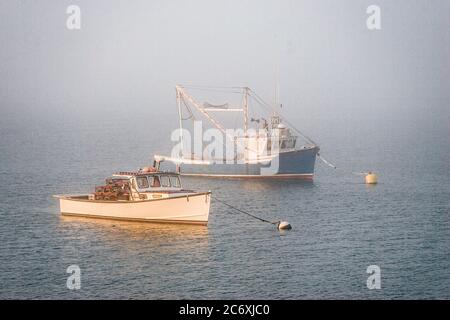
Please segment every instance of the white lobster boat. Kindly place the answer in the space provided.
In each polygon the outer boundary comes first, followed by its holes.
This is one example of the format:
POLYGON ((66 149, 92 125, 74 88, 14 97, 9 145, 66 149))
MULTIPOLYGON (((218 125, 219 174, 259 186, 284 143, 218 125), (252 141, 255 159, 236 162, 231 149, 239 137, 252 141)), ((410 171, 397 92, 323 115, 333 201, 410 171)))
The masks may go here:
POLYGON ((161 172, 149 168, 138 172, 123 172, 110 176, 105 186, 97 187, 95 193, 76 195, 54 195, 59 199, 61 215, 136 221, 174 223, 182 223, 207 225, 209 216, 211 191, 202 192, 183 189, 180 180, 179 173, 161 172))

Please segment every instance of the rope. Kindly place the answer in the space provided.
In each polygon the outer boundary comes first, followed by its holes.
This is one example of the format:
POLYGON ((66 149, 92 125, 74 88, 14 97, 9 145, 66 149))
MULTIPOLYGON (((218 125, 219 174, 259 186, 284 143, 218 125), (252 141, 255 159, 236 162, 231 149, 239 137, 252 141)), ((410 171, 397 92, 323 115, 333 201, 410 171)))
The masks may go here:
POLYGON ((274 112, 283 119, 284 122, 296 132, 300 135, 308 142, 313 145, 317 145, 312 139, 298 129, 291 123, 289 122, 283 114, 281 114, 281 110, 276 110, 274 107, 267 103, 258 95, 252 90, 250 88, 251 95, 254 100, 263 107, 269 108, 265 110, 268 110, 274 112))
POLYGON ((194 88, 207 90, 208 89, 225 89, 232 90, 241 89, 244 87, 236 86, 215 86, 207 85, 189 84, 184 84, 179 86, 186 88, 194 88))
POLYGON ((362 176, 365 176, 371 173, 369 172, 351 172, 351 174, 362 176))
POLYGON ((195 90, 206 91, 213 92, 230 93, 237 94, 242 94, 241 87, 231 87, 211 86, 191 85, 184 85, 181 87, 195 90))
MULTIPOLYGON (((320 160, 322 160, 325 164, 334 169, 338 169, 335 165, 331 163, 324 158, 318 153, 317 156, 318 156, 320 160)), ((360 176, 364 176, 370 173, 368 172, 348 172, 344 170, 343 171, 351 174, 360 176)))
POLYGON ((188 120, 192 118, 194 120, 196 120, 195 117, 190 108, 183 97, 181 97, 181 100, 183 103, 188 112, 189 112, 190 116, 186 118, 181 117, 182 122, 183 121, 188 120))
POLYGON ((326 164, 331 167, 335 169, 337 169, 337 167, 328 161, 324 158, 318 153, 317 155, 319 158, 321 160, 326 164))
POLYGON ((219 199, 213 196, 212 198, 221 203, 239 212, 247 215, 251 217, 261 221, 264 222, 276 225, 277 224, 281 221, 272 222, 256 216, 238 208, 231 205, 222 200, 219 199))

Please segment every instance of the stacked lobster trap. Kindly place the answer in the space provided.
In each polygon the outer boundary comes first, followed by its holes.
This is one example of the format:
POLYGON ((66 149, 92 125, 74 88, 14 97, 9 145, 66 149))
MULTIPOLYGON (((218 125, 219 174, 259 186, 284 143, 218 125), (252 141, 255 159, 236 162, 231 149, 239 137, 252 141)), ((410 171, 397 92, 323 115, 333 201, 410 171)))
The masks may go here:
POLYGON ((94 194, 95 200, 105 200, 109 201, 122 200, 126 201, 130 200, 130 196, 131 192, 130 184, 128 180, 120 179, 116 179, 108 178, 105 185, 100 186, 96 186, 94 194))

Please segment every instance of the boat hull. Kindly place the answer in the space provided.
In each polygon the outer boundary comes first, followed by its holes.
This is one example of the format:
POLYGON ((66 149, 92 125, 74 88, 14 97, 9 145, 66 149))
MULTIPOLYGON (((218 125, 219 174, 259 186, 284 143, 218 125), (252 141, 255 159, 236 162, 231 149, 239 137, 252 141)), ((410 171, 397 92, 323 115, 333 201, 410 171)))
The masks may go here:
POLYGON ((188 176, 195 176, 241 178, 286 179, 301 179, 312 180, 314 175, 315 160, 319 149, 318 147, 312 147, 280 153, 270 164, 266 163, 222 163, 200 164, 181 164, 181 174, 188 176), (272 164, 275 169, 270 171, 268 175, 264 173, 272 164))
POLYGON ((54 196, 59 198, 60 206, 60 211, 62 215, 120 220, 149 222, 168 223, 181 223, 207 225, 209 216, 211 192, 193 194, 159 199, 136 201, 106 201, 88 200, 86 196, 54 196))

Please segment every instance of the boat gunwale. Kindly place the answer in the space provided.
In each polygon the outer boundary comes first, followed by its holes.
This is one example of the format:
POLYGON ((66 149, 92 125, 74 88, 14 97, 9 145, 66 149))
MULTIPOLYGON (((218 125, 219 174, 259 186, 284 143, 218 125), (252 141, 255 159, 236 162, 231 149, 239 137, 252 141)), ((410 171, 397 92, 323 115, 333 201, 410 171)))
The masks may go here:
POLYGON ((70 198, 76 196, 89 196, 89 194, 83 194, 63 195, 53 195, 53 197, 62 200, 95 203, 124 204, 139 203, 157 201, 176 199, 183 198, 187 198, 200 196, 205 195, 210 195, 213 193, 210 191, 204 191, 202 192, 196 192, 191 194, 187 194, 176 196, 164 198, 149 199, 141 200, 143 199, 137 200, 98 200, 82 199, 70 198))

